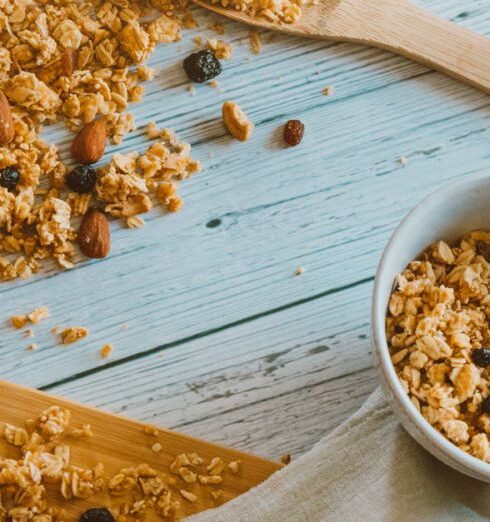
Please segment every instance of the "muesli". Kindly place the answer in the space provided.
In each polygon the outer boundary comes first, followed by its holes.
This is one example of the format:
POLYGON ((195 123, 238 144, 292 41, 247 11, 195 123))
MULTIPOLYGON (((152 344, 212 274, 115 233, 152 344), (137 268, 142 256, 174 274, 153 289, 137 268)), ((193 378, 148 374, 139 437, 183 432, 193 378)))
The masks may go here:
POLYGON ((392 360, 403 387, 415 406, 430 424, 461 449, 486 462, 490 462, 490 326, 490 231, 472 231, 452 245, 440 240, 429 247, 398 276, 389 303, 386 324, 386 333, 392 360))

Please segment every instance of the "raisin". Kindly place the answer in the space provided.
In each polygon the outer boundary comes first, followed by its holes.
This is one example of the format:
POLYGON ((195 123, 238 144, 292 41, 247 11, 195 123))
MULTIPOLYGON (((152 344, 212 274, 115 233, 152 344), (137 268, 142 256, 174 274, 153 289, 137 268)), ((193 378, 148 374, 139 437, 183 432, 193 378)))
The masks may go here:
POLYGON ((487 367, 490 363, 490 349, 486 348, 480 348, 482 349, 477 349, 472 352, 471 356, 474 363, 476 365, 483 368, 487 367))
POLYGON ((183 66, 186 73, 190 80, 198 83, 202 83, 212 79, 219 75, 222 71, 222 65, 211 50, 205 49, 191 54, 184 59, 183 66))
POLYGON ((5 188, 10 191, 13 191, 16 187, 19 181, 20 177, 19 172, 13 167, 7 167, 0 170, 0 186, 5 188))
POLYGON ((92 192, 95 186, 97 178, 96 177, 96 172, 92 166, 79 166, 74 169, 69 173, 67 175, 65 181, 70 190, 79 193, 88 193, 92 192))
POLYGON ((482 241, 478 241, 476 246, 476 250, 478 254, 484 257, 487 262, 490 262, 490 244, 487 243, 482 241))
POLYGON ((304 133, 304 125, 301 121, 297 120, 288 120, 285 125, 284 130, 284 139, 287 144, 291 146, 295 146, 301 143, 304 133))
POLYGON ((488 396, 482 403, 481 408, 483 413, 490 413, 490 396, 488 396))
POLYGON ((116 522, 113 516, 107 508, 91 508, 84 512, 80 518, 78 522, 116 522))

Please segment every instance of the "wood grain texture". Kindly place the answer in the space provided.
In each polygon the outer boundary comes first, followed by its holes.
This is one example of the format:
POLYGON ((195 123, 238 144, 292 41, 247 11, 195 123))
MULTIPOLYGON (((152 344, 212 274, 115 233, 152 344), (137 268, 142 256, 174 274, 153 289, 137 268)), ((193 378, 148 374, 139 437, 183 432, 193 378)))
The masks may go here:
MULTIPOLYGON (((71 464, 93 469, 99 462, 104 465, 104 475, 107 480, 124 468, 147 464, 157 471, 166 475, 172 475, 169 468, 178 454, 195 452, 208 463, 215 457, 219 457, 227 464, 233 461, 241 461, 238 473, 234 474, 225 469, 223 473, 223 482, 217 486, 203 486, 199 483, 189 484, 175 474, 176 484, 170 488, 175 500, 179 500, 181 505, 178 512, 178 519, 217 506, 210 492, 219 489, 223 491, 225 501, 229 500, 262 482, 282 466, 235 450, 217 446, 159 427, 157 437, 145 434, 146 425, 115 415, 57 398, 50 395, 6 382, 0 380, 0 418, 5 422, 22 427, 27 419, 34 419, 43 411, 56 404, 71 411, 71 424, 76 427, 89 423, 95 436, 88 440, 67 439, 66 443, 70 446, 71 464), (180 488, 192 492, 197 496, 196 503, 185 501, 179 494, 180 488), (152 445, 158 441, 164 449, 156 454, 152 449, 152 445)), ((50 491, 50 504, 65 509, 70 519, 77 520, 86 509, 100 505, 115 509, 128 499, 124 497, 112 497, 104 490, 88 499, 77 499, 67 503, 56 491, 50 491)), ((162 520, 150 510, 145 516, 145 520, 162 520)), ((5 451, 5 443, 1 442, 0 447, 5 451)))
POLYGON ((276 460, 284 453, 300 455, 358 408, 367 394, 375 389, 376 379, 369 342, 369 311, 371 284, 367 283, 352 287, 338 295, 329 295, 190 342, 184 346, 164 348, 155 353, 53 388, 53 392, 63 396, 80 398, 84 402, 118 412, 130 412, 138 418, 219 443, 227 442, 234 447, 276 460), (128 381, 136 384, 128 388, 128 381))
MULTIPOLYGON (((222 92, 200 85, 194 98, 190 97, 180 62, 192 47, 192 33, 187 33, 180 44, 161 46, 149 62, 159 74, 147 87, 145 102, 133 108, 140 127, 150 120, 176 130, 205 165, 202 173, 182 185, 185 207, 179 215, 163 216, 155 209, 142 230, 126 230, 113 222, 113 252, 107 260, 81 263, 71 272, 60 273, 50 269, 29 281, 3 285, 0 289, 0 362, 2 378, 33 386, 46 386, 61 394, 142 420, 157 419, 160 424, 274 458, 284 452, 300 454, 353 411, 376 385, 367 338, 359 339, 355 335, 368 336, 369 284, 386 239, 407 210, 432 190, 452 180, 488 170, 490 133, 488 126, 490 103, 488 96, 390 53, 346 43, 338 44, 279 35, 272 43, 265 32, 263 54, 254 56, 249 53, 248 28, 227 21, 224 39, 234 45, 234 55, 220 78, 222 92), (245 109, 257 126, 251 141, 234 143, 219 120, 221 101, 231 98, 245 109), (36 327, 35 339, 26 339, 5 324, 12 314, 29 311, 40 304, 50 307, 52 318, 36 327), (92 332, 84 342, 61 348, 49 331, 55 324, 88 326, 92 332), (307 127, 302 146, 284 150, 279 128, 288 118, 300 118, 307 127), (337 335, 342 341, 331 350, 308 355, 308 351, 328 343, 328 335, 337 335), (99 348, 108 341, 114 344, 113 358, 100 360, 99 348), (335 94, 328 98, 320 93, 328 85, 334 86, 335 94), (292 276, 298 265, 307 270, 300 278, 292 276), (24 348, 35 341, 40 349, 31 353, 24 348), (397 162, 402 155, 409 160, 404 168, 397 162)), ((490 33, 490 0, 424 0, 421 5, 442 17, 483 33, 490 33)), ((141 128, 108 152, 145 149, 148 145, 141 128)), ((66 159, 71 135, 61 128, 47 129, 48 140, 62 144, 66 159)), ((198 11, 204 38, 215 34, 205 28, 211 19, 198 11)))

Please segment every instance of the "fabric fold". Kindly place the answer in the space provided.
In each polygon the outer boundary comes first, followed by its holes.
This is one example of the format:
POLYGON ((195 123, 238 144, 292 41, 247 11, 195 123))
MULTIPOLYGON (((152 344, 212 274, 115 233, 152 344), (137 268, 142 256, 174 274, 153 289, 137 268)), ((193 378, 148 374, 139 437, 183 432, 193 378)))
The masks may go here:
POLYGON ((434 459, 401 428, 379 389, 372 394, 359 411, 319 442, 308 452, 274 475, 264 483, 220 507, 188 518, 187 522, 285 522, 366 521, 447 521, 486 520, 490 518, 490 486, 461 474, 434 459))

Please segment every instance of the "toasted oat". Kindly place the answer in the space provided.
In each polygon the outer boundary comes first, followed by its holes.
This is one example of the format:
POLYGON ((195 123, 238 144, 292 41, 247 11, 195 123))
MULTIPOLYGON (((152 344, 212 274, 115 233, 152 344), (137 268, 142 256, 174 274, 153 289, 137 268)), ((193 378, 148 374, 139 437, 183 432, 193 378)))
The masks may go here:
POLYGON ((28 345, 27 348, 28 351, 33 351, 37 350, 38 346, 36 343, 32 343, 28 345))
POLYGON ((220 457, 214 457, 206 468, 212 475, 220 475, 224 469, 225 466, 224 463, 220 457))
POLYGON ((331 96, 334 92, 334 88, 331 86, 327 86, 322 90, 322 94, 326 96, 331 96))
POLYGON ((162 451, 163 447, 161 443, 157 442, 153 444, 151 448, 153 452, 158 453, 162 451))
POLYGON ((17 329, 21 329, 26 325, 28 320, 26 315, 15 315, 10 318, 10 322, 13 327, 17 329))
POLYGON ((233 461, 228 464, 228 468, 233 474, 237 474, 239 472, 241 464, 241 461, 237 460, 239 461, 233 461))
POLYGON ((214 52, 215 56, 219 59, 227 60, 231 59, 232 53, 232 48, 230 44, 228 44, 222 40, 212 38, 207 40, 206 46, 214 52))
POLYGON ((80 428, 72 429, 69 433, 69 435, 75 438, 79 438, 88 439, 93 438, 94 434, 93 434, 91 425, 89 424, 85 424, 80 428))
POLYGON ((194 494, 194 493, 181 489, 180 492, 181 496, 190 502, 194 503, 195 502, 197 501, 197 495, 194 494))
POLYGON ((294 275, 297 276, 302 275, 305 271, 306 270, 302 267, 299 267, 295 270, 294 275))
POLYGON ((252 31, 249 33, 250 47, 251 49, 254 54, 259 54, 261 53, 262 43, 260 34, 256 31, 252 31))
POLYGON ((183 202, 181 198, 177 193, 175 184, 166 182, 158 185, 156 192, 156 196, 159 201, 164 205, 169 212, 177 212, 182 208, 183 202))
POLYGON ((148 435, 150 435, 156 437, 159 435, 159 431, 156 427, 149 425, 144 427, 144 433, 148 435))
POLYGON ((35 336, 34 331, 30 328, 26 330, 23 335, 24 335, 25 338, 31 338, 35 336))
POLYGON ((192 483, 196 482, 197 477, 196 473, 195 473, 191 471, 187 468, 182 466, 179 470, 179 474, 183 480, 187 483, 192 483))
POLYGON ((40 321, 49 317, 50 313, 49 314, 49 309, 46 307, 39 307, 28 314, 27 317, 31 323, 36 324, 40 322, 40 321))
POLYGON ((46 440, 50 440, 60 435, 65 431, 69 424, 71 415, 70 411, 59 406, 52 406, 40 414, 37 419, 37 425, 42 435, 46 440))
POLYGON ((62 344, 69 344, 74 343, 88 336, 89 332, 88 328, 82 327, 70 327, 63 330, 60 334, 60 339, 62 344))
POLYGON ((490 384, 486 369, 476 363, 478 352, 487 346, 490 339, 490 329, 487 318, 490 311, 490 265, 488 257, 490 241, 490 234, 482 231, 473 231, 452 246, 441 240, 428 247, 419 259, 411 262, 401 275, 397 277, 394 290, 389 300, 386 322, 386 332, 392 360, 402 385, 412 402, 429 423, 460 448, 490 463, 490 455, 488 451, 490 427, 485 399, 490 384))
POLYGON ((217 502, 222 502, 224 499, 224 492, 220 489, 210 492, 213 499, 217 502))
POLYGON ((140 228, 144 226, 145 224, 145 220, 139 216, 133 216, 126 218, 126 224, 128 228, 132 228, 132 229, 136 228, 140 228))
POLYGON ((110 357, 113 351, 113 345, 111 344, 106 344, 101 348, 100 352, 100 356, 104 359, 110 357))
POLYGON ((177 455, 174 461, 170 466, 170 469, 172 473, 179 474, 180 469, 184 466, 187 466, 191 464, 190 460, 186 454, 180 454, 178 455, 177 455))
POLYGON ((198 476, 199 482, 203 485, 215 484, 219 484, 223 482, 223 479, 221 475, 216 474, 214 475, 200 475, 198 476))

